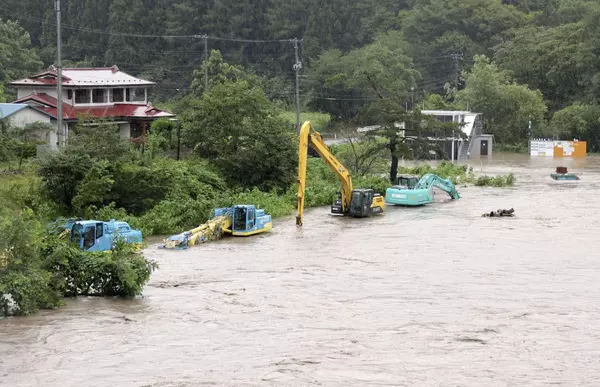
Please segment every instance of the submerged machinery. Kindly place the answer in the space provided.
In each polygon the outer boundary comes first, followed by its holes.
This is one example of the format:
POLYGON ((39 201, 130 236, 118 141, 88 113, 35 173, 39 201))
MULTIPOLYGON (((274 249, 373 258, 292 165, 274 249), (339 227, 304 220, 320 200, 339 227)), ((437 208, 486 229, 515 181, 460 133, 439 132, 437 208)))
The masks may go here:
POLYGON ((555 180, 579 180, 579 178, 576 174, 570 173, 568 171, 566 167, 556 167, 556 172, 551 174, 551 177, 555 180))
POLYGON ((371 189, 354 189, 350 173, 332 154, 319 133, 313 130, 310 121, 306 121, 301 127, 299 137, 299 153, 297 207, 296 225, 302 226, 303 222, 304 201, 305 197, 307 161, 310 146, 330 168, 336 175, 342 184, 342 190, 337 200, 331 207, 331 213, 335 214, 348 215, 354 217, 366 217, 374 214, 383 212, 385 204, 383 197, 371 189))
POLYGON ((232 207, 218 208, 214 210, 214 217, 203 224, 191 230, 169 237, 164 243, 163 247, 169 249, 184 249, 202 243, 213 240, 218 240, 224 235, 229 234, 235 236, 249 236, 261 233, 266 232, 272 229, 272 216, 267 214, 262 209, 258 209, 253 205, 237 205, 232 207))
POLYGON ((110 251, 115 245, 117 240, 121 240, 128 244, 132 244, 140 248, 143 240, 142 233, 139 229, 132 229, 127 222, 113 220, 107 221, 72 219, 68 219, 63 227, 65 230, 70 242, 76 245, 82 250, 90 252, 110 251))
POLYGON ((460 197, 454 185, 450 180, 442 178, 434 174, 425 174, 420 179, 416 176, 408 175, 402 175, 398 177, 395 185, 386 190, 385 202, 393 205, 414 206, 418 206, 432 203, 434 194, 433 187, 436 187, 446 192, 453 199, 459 199, 460 197))

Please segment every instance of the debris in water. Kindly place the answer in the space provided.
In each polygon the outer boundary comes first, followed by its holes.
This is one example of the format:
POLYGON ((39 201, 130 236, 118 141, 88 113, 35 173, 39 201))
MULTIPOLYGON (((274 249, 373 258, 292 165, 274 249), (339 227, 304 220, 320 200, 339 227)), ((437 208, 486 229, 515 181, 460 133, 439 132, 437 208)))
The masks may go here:
POLYGON ((482 214, 482 217, 513 217, 514 215, 514 210, 515 209, 512 208, 508 209, 499 209, 496 211, 490 211, 492 212, 482 214))
POLYGON ((478 338, 464 337, 460 337, 462 338, 458 338, 457 341, 464 342, 470 342, 482 344, 486 344, 486 341, 478 338))

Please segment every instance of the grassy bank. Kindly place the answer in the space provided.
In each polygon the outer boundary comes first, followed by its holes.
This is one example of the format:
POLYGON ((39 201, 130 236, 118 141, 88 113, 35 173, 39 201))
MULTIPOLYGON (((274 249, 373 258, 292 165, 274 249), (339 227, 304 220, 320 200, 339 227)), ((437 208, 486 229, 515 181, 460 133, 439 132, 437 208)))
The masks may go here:
POLYGON ((498 176, 476 175, 473 172, 473 168, 465 165, 454 164, 449 162, 443 162, 434 168, 430 165, 425 165, 414 167, 409 167, 399 168, 399 174, 406 174, 422 176, 427 173, 431 173, 452 181, 454 185, 461 184, 469 184, 477 186, 505 187, 514 185, 516 179, 512 173, 498 176))
POLYGON ((515 153, 526 154, 529 152, 529 148, 527 143, 506 144, 498 143, 499 144, 494 144, 494 151, 497 152, 515 153))
MULTIPOLYGON (((49 198, 44 184, 35 171, 39 166, 33 163, 24 164, 22 174, 0 174, 0 197, 4 197, 15 208, 31 208, 45 221, 49 222, 59 216, 76 216, 106 220, 114 218, 129 222, 133 227, 140 228, 145 236, 174 234, 184 231, 208 220, 212 215, 212 209, 239 204, 254 204, 276 218, 293 214, 295 210, 297 189, 295 183, 283 192, 264 192, 257 189, 245 190, 229 187, 221 176, 204 163, 163 159, 146 166, 127 167, 127 172, 120 175, 127 187, 116 187, 115 191, 133 196, 132 201, 110 195, 91 204, 83 205, 68 214, 49 198), (161 195, 148 195, 148 189, 162 190, 161 195), (142 182, 138 187, 136 182, 142 182)), ((428 164, 409 168, 399 168, 398 173, 421 176, 427 173, 432 173, 458 184, 501 187, 514 185, 515 179, 512 174, 494 177, 475 175, 471 167, 443 162, 434 167, 428 164)), ((320 158, 309 158, 306 193, 306 207, 331 205, 340 190, 340 182, 320 158)), ((381 174, 384 169, 381 163, 376 163, 378 175, 367 174, 353 177, 354 186, 360 188, 371 188, 382 195, 391 184, 385 174, 381 174)), ((79 187, 76 198, 90 196, 79 187)), ((336 151, 340 157, 343 152, 336 151)))

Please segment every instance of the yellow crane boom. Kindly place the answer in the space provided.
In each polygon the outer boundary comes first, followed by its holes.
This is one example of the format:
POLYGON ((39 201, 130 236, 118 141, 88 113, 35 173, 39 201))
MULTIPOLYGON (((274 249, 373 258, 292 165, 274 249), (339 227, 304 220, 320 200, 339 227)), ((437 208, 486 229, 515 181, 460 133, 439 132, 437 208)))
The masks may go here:
POLYGON ((299 135, 299 150, 297 208, 296 224, 300 226, 303 224, 303 218, 305 194, 306 182, 306 175, 309 144, 314 149, 336 175, 342 184, 342 190, 340 196, 341 212, 334 211, 332 205, 332 212, 346 214, 350 213, 351 216, 362 217, 374 213, 383 211, 384 203, 383 197, 374 193, 373 190, 354 190, 350 173, 332 154, 319 133, 312 128, 310 121, 305 121, 301 128, 299 135), (350 209, 355 203, 354 212, 350 209))

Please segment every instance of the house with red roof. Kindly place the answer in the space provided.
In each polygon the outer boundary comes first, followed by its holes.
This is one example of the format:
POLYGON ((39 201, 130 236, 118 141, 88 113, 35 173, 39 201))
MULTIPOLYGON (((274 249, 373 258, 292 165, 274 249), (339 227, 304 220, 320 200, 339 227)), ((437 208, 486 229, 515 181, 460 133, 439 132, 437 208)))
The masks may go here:
MULTIPOLYGON (((76 125, 81 116, 91 116, 97 118, 107 118, 119 125, 121 138, 138 139, 146 134, 152 122, 160 118, 174 118, 174 114, 153 107, 148 98, 149 89, 156 83, 134 77, 121 71, 115 66, 105 68, 64 68, 62 72, 62 102, 64 132, 68 138, 69 129, 76 125)), ((54 66, 45 71, 27 78, 14 81, 10 84, 17 89, 17 100, 12 103, 19 104, 26 104, 50 117, 50 125, 57 126, 57 112, 58 108, 57 91, 57 73, 54 66)), ((56 133, 52 133, 47 140, 52 148, 58 147, 56 133)))

